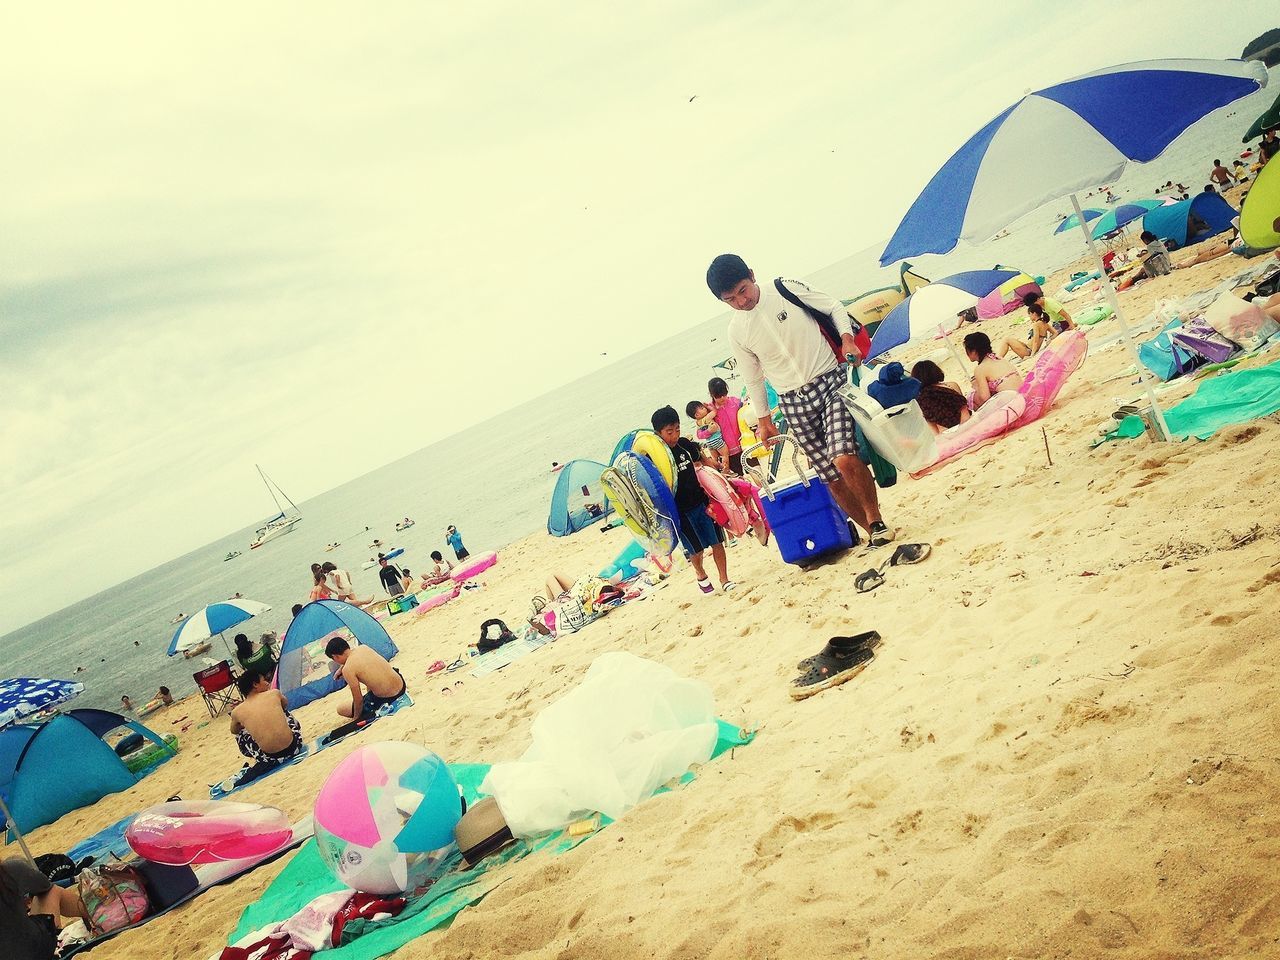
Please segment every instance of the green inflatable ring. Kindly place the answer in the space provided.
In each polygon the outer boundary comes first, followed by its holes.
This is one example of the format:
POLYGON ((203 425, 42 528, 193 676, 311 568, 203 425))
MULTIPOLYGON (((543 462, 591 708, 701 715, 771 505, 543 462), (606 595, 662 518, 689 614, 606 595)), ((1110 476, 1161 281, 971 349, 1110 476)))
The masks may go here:
POLYGON ((1105 304, 1099 304, 1073 315, 1076 322, 1082 325, 1091 326, 1113 316, 1114 312, 1110 306, 1111 305, 1105 304))

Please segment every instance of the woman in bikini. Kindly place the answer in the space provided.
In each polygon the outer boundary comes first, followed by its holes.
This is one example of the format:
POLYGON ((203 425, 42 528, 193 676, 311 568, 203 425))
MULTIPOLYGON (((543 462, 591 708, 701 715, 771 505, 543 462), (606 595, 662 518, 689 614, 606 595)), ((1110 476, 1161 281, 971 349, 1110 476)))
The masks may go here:
POLYGON ((1023 383, 1023 377, 1012 363, 997 356, 993 351, 989 337, 980 331, 966 335, 963 345, 967 355, 976 365, 974 372, 974 391, 972 407, 975 411, 998 392, 1019 390, 1023 383))
POLYGON ((916 362, 911 371, 911 376, 921 382, 922 387, 917 399, 924 418, 936 433, 963 423, 971 417, 967 399, 963 392, 956 384, 945 381, 943 372, 937 364, 928 360, 916 362))
POLYGON ((325 599, 331 599, 333 596, 328 584, 326 574, 319 565, 315 565, 313 570, 314 584, 309 597, 310 601, 315 601, 325 599))

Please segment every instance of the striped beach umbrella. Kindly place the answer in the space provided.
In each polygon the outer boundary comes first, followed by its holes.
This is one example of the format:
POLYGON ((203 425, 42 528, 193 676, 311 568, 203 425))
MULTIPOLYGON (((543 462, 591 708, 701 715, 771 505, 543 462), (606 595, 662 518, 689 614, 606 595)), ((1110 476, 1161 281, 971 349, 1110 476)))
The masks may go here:
POLYGON ((1163 205, 1165 201, 1158 199, 1143 199, 1124 203, 1109 210, 1089 225, 1093 238, 1101 238, 1117 232, 1128 224, 1145 216, 1147 212, 1163 205))
POLYGON ((944 323, 954 328, 957 314, 971 307, 1007 281, 1019 275, 1019 271, 998 269, 961 272, 932 282, 920 288, 892 309, 880 324, 872 340, 868 360, 911 340, 946 332, 944 323))
MULTIPOLYGON (((211 604, 180 623, 167 650, 169 657, 184 652, 250 619, 271 609, 267 604, 244 598, 238 598, 211 604)), ((222 639, 226 643, 225 635, 222 639)))
MULTIPOLYGON (((1070 229, 1078 228, 1082 218, 1073 213, 1060 221, 1054 231, 1055 235, 1070 229)), ((1102 216, 1106 211, 1094 208, 1086 208, 1082 211, 1084 222, 1091 222, 1102 216)))
MULTIPOLYGON (((1076 216, 1083 218, 1076 192, 1115 182, 1129 162, 1154 161, 1189 127, 1211 113, 1257 91, 1267 83, 1267 70, 1260 62, 1232 60, 1154 60, 1114 66, 1065 81, 1023 96, 968 139, 931 179, 898 226, 880 258, 881 266, 925 253, 945 254, 962 239, 977 244, 1043 204, 1070 196, 1076 216)), ((1104 287, 1135 365, 1143 369, 1113 286, 1106 279, 1104 287)), ((1162 436, 1170 436, 1151 383, 1144 381, 1162 436)), ((1084 223, 1080 225, 1100 272, 1105 273, 1092 233, 1084 223)))

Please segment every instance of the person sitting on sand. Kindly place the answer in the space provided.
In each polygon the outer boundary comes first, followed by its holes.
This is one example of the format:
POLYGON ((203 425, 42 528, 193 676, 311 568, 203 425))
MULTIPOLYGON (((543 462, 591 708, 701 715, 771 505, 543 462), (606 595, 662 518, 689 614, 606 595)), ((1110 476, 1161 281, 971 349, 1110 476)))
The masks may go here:
POLYGON ((919 381, 922 386, 917 401, 925 419, 937 433, 968 421, 971 415, 964 392, 954 383, 945 381, 942 369, 933 361, 921 360, 912 367, 911 376, 919 381))
POLYGON ((1145 253, 1142 258, 1143 270, 1148 277, 1163 276, 1172 272, 1172 265, 1167 248, 1161 240, 1151 231, 1143 231, 1140 238, 1146 247, 1145 253))
POLYGON ((275 663, 271 648, 264 644, 254 644, 243 632, 235 635, 233 642, 237 652, 237 659, 242 669, 247 672, 255 672, 265 675, 269 675, 274 671, 275 663))
POLYGON ((236 777, 237 785, 248 782, 295 757, 303 748, 300 725, 288 710, 286 697, 279 690, 273 689, 267 676, 250 669, 237 678, 237 686, 245 700, 232 710, 230 729, 240 752, 251 761, 236 777))
POLYGON ((313 602, 319 600, 332 599, 332 593, 327 580, 326 575, 319 565, 314 565, 313 570, 313 586, 309 595, 309 600, 313 602))
POLYGON ((1033 305, 1039 306, 1047 315, 1048 322, 1056 333, 1061 333, 1071 329, 1075 329, 1076 325, 1071 315, 1059 300, 1047 297, 1043 292, 1028 292, 1023 299, 1024 305, 1029 308, 1033 305))
POLYGON ((364 606, 374 603, 375 599, 372 595, 367 598, 360 598, 356 596, 350 575, 346 570, 338 568, 331 562, 325 562, 320 569, 329 577, 335 598, 356 606, 364 606))
POLYGON ((23 857, 11 857, 0 862, 0 944, 4 944, 6 960, 53 960, 57 946, 58 917, 89 921, 77 888, 54 885, 42 872, 23 857))
POLYGON ((409 595, 413 590, 413 579, 410 570, 406 567, 401 571, 400 584, 402 592, 409 595))
POLYGON ((336 709, 340 715, 353 719, 371 719, 379 708, 393 702, 406 693, 406 684, 400 672, 389 664, 376 650, 364 645, 353 647, 342 637, 334 637, 328 641, 325 650, 327 656, 340 665, 339 677, 345 682, 351 692, 351 703, 341 705, 336 709))
POLYGON ((430 556, 434 563, 433 567, 421 576, 421 586, 425 589, 444 583, 450 579, 452 568, 452 564, 444 558, 440 551, 432 551, 430 556))
POLYGON ((975 411, 998 392, 1019 390, 1023 383, 1023 377, 1012 363, 997 356, 993 351, 989 337, 980 331, 966 335, 963 344, 967 357, 976 364, 973 376, 974 384, 973 407, 975 411))

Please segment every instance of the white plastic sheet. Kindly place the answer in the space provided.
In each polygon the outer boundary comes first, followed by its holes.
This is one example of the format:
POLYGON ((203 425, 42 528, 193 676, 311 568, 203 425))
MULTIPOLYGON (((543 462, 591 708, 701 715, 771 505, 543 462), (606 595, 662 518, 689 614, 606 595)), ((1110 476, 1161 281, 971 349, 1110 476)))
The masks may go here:
POLYGON ((544 709, 532 723, 533 744, 519 760, 494 764, 480 789, 494 796, 514 836, 528 838, 563 828, 579 816, 598 811, 614 819, 650 795, 662 784, 710 758, 717 738, 713 696, 707 684, 681 677, 665 666, 621 651, 604 654, 593 663, 581 684, 544 709))

